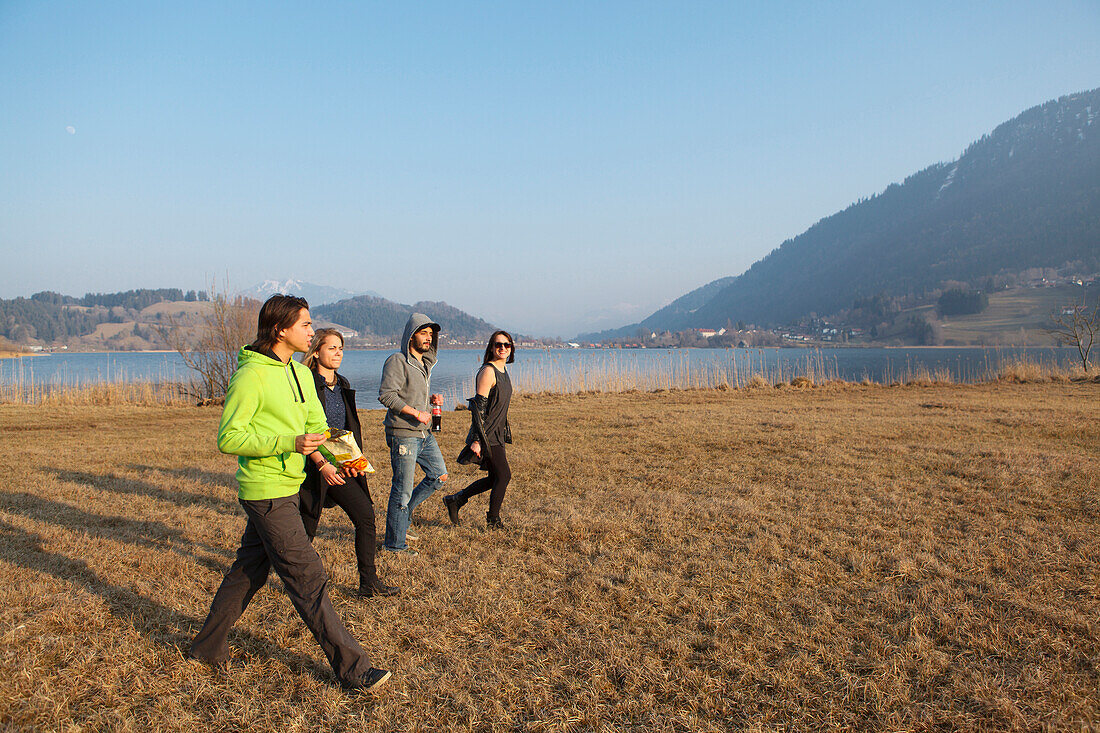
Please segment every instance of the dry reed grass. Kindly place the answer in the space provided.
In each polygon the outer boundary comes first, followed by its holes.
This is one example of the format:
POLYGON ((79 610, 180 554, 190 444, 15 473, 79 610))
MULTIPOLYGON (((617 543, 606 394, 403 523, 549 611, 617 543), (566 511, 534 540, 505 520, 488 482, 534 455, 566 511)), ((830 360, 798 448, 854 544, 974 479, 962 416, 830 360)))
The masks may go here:
POLYGON ((1071 381, 1082 381, 1098 377, 1100 373, 1092 374, 1085 372, 1080 364, 1066 366, 1030 359, 1016 359, 1007 362, 997 370, 996 378, 1005 381, 1017 383, 1034 383, 1048 381, 1062 382, 1071 381))
MULTIPOLYGON (((333 576, 334 601, 353 632, 394 679, 377 698, 342 694, 276 580, 258 595, 230 638, 237 658, 225 677, 184 659, 244 526, 232 476, 234 461, 213 448, 217 409, 8 405, 0 407, 1 467, 8 476, 0 495, 0 698, 0 722, 10 730, 871 730, 1087 730, 1100 725, 1100 521, 1095 500, 1100 483, 1100 387, 1092 383, 870 388, 847 384, 800 390, 667 390, 657 393, 516 396, 512 485, 505 503, 506 533, 485 533, 477 499, 466 507, 463 527, 451 528, 437 497, 422 505, 417 560, 380 559, 383 576, 404 589, 398 598, 357 603, 351 526, 339 510, 328 510, 317 545, 333 576)), ((367 453, 380 468, 371 489, 381 518, 390 476, 377 413, 363 412, 367 453)), ((441 439, 446 456, 456 454, 466 426, 450 420, 441 439)), ((455 488, 474 478, 474 472, 451 465, 455 488)))
POLYGON ((56 381, 48 381, 36 378, 32 365, 25 368, 21 360, 18 366, 0 378, 0 404, 38 405, 45 406, 96 406, 119 405, 144 406, 179 406, 194 403, 194 399, 187 397, 193 390, 193 385, 178 382, 164 376, 160 379, 144 380, 131 380, 125 372, 116 373, 107 378, 100 376, 94 380, 81 380, 72 375, 56 381))
POLYGON ((614 349, 578 360, 558 358, 527 364, 523 370, 512 377, 517 389, 528 392, 548 392, 558 394, 586 392, 619 392, 682 389, 738 389, 760 385, 761 381, 773 384, 803 376, 815 383, 837 378, 838 371, 835 359, 830 359, 817 350, 807 352, 802 359, 788 363, 767 364, 763 352, 749 352, 743 361, 739 359, 703 364, 693 362, 688 351, 664 352, 655 349, 647 360, 634 360, 614 349))
POLYGON ((26 390, 12 385, 0 385, 0 403, 48 406, 100 406, 115 405, 138 406, 180 406, 193 403, 194 399, 189 397, 181 384, 139 381, 135 382, 102 382, 82 384, 36 385, 26 390))
MULTIPOLYGON (((747 358, 703 364, 693 363, 688 352, 682 351, 659 355, 649 360, 631 360, 615 351, 592 355, 582 360, 553 359, 528 365, 512 378, 518 389, 531 393, 546 392, 556 394, 595 392, 627 393, 633 391, 688 389, 737 389, 790 386, 803 389, 817 385, 846 383, 840 378, 835 356, 831 359, 818 350, 809 350, 801 360, 768 364, 763 352, 747 352, 747 358)), ((1014 358, 1005 362, 997 351, 980 373, 958 379, 944 366, 932 368, 918 362, 909 362, 895 370, 892 366, 886 372, 881 383, 894 386, 907 385, 926 386, 955 384, 960 381, 978 383, 1002 380, 1022 382, 1037 381, 1073 381, 1087 377, 1078 365, 1061 365, 1052 360, 1045 361, 1029 358, 1014 358)), ((874 381, 865 376, 861 384, 872 385, 874 381)))
MULTIPOLYGON (((567 394, 591 392, 629 393, 639 391, 664 391, 680 389, 750 389, 791 386, 802 389, 817 386, 847 384, 838 375, 837 366, 819 351, 810 351, 798 362, 767 365, 762 352, 745 360, 703 364, 693 363, 683 351, 652 361, 624 361, 619 353, 596 354, 587 359, 566 362, 560 359, 534 363, 512 376, 518 390, 533 393, 567 394)), ((182 405, 194 403, 203 390, 199 381, 179 382, 168 376, 146 381, 130 381, 125 374, 90 382, 78 382, 72 379, 53 384, 34 379, 33 371, 20 368, 0 384, 0 404, 53 405, 182 405)), ((1064 366, 1055 362, 1024 358, 1005 361, 998 358, 986 365, 984 373, 977 374, 973 382, 1006 381, 1021 383, 1048 381, 1063 382, 1098 378, 1083 371, 1079 365, 1064 366)), ((902 370, 886 372, 883 383, 891 386, 910 385, 925 386, 954 384, 958 381, 946 367, 929 368, 921 363, 907 363, 902 370)), ((454 386, 444 390, 445 403, 464 407, 466 387, 454 386)), ((866 376, 860 383, 868 387, 875 383, 866 376)), ((201 400, 205 405, 219 400, 201 400)))

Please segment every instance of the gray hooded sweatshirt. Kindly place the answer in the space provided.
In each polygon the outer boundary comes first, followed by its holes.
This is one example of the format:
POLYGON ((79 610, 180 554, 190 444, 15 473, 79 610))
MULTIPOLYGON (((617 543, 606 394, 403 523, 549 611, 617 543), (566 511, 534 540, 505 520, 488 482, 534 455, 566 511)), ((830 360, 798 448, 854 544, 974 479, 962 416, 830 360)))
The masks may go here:
POLYGON ((401 343, 401 351, 390 356, 384 364, 379 391, 379 401, 388 409, 384 421, 386 433, 401 437, 427 437, 429 426, 421 423, 411 416, 401 413, 402 408, 409 406, 421 412, 429 411, 430 380, 431 370, 437 360, 438 337, 440 326, 425 315, 413 312, 406 324, 401 343), (409 343, 413 333, 427 326, 433 329, 431 346, 422 356, 422 363, 410 354, 409 343))

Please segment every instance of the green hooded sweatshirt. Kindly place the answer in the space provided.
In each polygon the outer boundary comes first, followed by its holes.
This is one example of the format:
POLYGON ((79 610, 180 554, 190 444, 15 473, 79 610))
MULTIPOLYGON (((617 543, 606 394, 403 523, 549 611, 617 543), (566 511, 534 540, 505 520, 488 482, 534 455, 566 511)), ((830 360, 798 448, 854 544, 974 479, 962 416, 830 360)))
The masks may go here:
POLYGON ((326 428, 326 418, 316 393, 313 376, 308 368, 292 359, 286 364, 245 346, 238 354, 238 368, 231 377, 217 438, 217 446, 221 452, 239 456, 237 477, 240 500, 259 500, 286 497, 297 493, 305 477, 305 456, 295 451, 295 437, 304 433, 322 433, 326 428))

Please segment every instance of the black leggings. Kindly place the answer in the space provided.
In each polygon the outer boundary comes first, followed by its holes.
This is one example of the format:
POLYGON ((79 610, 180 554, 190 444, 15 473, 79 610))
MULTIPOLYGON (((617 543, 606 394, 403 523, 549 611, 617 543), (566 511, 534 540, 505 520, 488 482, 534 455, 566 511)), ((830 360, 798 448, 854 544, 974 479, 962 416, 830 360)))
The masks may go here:
MULTIPOLYGON (((359 477, 345 477, 345 483, 341 485, 331 485, 327 487, 327 495, 338 506, 342 508, 353 523, 355 536, 355 549, 361 586, 368 586, 377 579, 375 560, 376 553, 375 514, 366 479, 360 475, 359 477)), ((317 524, 305 520, 305 527, 311 540, 316 534, 317 524)))
POLYGON ((498 518, 500 510, 511 475, 504 444, 488 446, 490 462, 488 475, 474 482, 455 495, 459 502, 459 506, 463 505, 473 496, 491 490, 489 503, 488 516, 494 518, 498 518))

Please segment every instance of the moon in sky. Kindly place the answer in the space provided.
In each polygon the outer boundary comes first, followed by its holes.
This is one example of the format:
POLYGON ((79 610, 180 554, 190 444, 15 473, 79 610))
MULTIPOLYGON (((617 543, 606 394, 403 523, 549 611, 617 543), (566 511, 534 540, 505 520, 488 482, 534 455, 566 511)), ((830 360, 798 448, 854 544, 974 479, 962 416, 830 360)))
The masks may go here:
POLYGON ((74 127, 70 125, 65 128, 67 133, 71 135, 75 134, 76 130, 75 127, 74 127))

